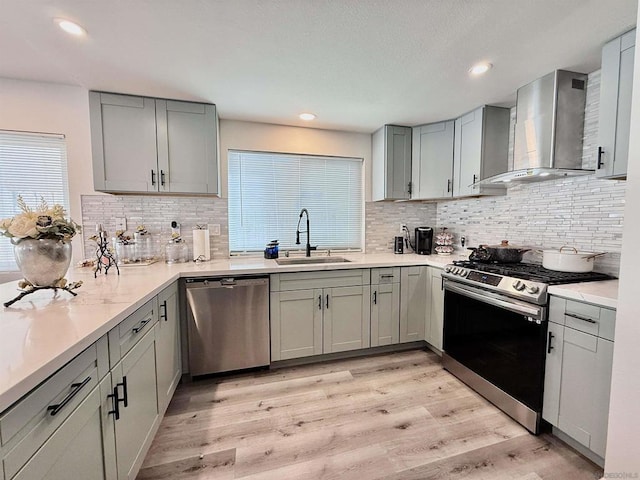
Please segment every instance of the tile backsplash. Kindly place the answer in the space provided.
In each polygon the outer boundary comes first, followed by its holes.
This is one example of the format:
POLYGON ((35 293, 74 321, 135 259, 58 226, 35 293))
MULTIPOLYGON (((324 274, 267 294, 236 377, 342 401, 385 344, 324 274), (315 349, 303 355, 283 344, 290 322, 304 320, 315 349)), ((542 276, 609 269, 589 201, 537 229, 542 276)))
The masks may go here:
POLYGON ((193 244, 192 229, 199 224, 220 224, 220 236, 210 236, 211 255, 213 259, 227 258, 229 254, 228 245, 228 223, 227 200, 222 198, 202 197, 106 195, 105 195, 82 195, 83 236, 85 257, 92 258, 95 252, 95 244, 87 239, 95 232, 96 225, 100 224, 112 236, 116 229, 115 218, 125 217, 127 221, 127 231, 132 234, 138 225, 143 224, 151 234, 159 235, 161 248, 164 248, 171 235, 171 221, 176 220, 181 226, 181 234, 191 249, 193 244))
MULTIPOLYGON (((393 251, 393 237, 399 234, 400 224, 406 224, 411 233, 416 226, 448 227, 458 240, 462 234, 466 237, 469 245, 493 244, 507 238, 514 244, 550 248, 570 245, 583 250, 610 253, 595 260, 596 269, 617 276, 619 272, 626 181, 599 180, 593 175, 569 178, 511 187, 504 196, 460 199, 430 203, 404 202, 366 202, 365 207, 365 253, 388 253, 393 251)), ((197 224, 220 224, 221 236, 211 236, 212 258, 225 258, 229 256, 227 199, 205 197, 85 195, 82 199, 82 212, 85 237, 91 236, 97 223, 102 223, 109 233, 115 232, 115 217, 126 217, 130 233, 139 224, 144 224, 152 233, 159 234, 163 245, 170 236, 170 221, 175 220, 181 223, 183 237, 192 245, 192 229, 197 224)), ((599 70, 588 77, 583 149, 583 168, 595 168, 597 148, 600 74, 599 70)), ((515 109, 511 111, 510 159, 512 159, 515 109)), ((93 257, 95 246, 85 238, 85 256, 93 257)), ((525 261, 540 261, 540 255, 527 253, 525 261)))

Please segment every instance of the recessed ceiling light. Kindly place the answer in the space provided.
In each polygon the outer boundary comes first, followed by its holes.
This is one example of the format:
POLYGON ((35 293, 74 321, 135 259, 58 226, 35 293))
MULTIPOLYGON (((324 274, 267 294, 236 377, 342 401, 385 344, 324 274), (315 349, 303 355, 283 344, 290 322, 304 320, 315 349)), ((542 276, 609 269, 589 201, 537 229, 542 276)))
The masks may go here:
POLYGON ((76 36, 82 36, 86 35, 87 31, 81 26, 71 21, 64 19, 58 19, 60 18, 54 20, 58 25, 61 29, 70 34, 76 36))
POLYGON ((493 67, 492 63, 484 62, 476 64, 469 69, 469 73, 472 75, 477 76, 481 75, 485 73, 493 67))
POLYGON ((312 113, 301 113, 299 116, 299 118, 306 121, 310 121, 315 119, 316 117, 316 115, 312 113))

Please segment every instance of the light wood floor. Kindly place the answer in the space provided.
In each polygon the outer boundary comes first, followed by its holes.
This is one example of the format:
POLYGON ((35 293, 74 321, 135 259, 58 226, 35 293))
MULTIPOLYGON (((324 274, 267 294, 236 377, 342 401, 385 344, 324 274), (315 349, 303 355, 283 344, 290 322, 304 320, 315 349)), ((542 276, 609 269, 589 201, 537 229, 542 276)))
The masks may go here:
POLYGON ((549 479, 599 479, 603 471, 550 435, 534 436, 444 370, 435 354, 424 351, 411 351, 240 375, 179 386, 137 480, 164 479, 275 479, 294 480, 335 479, 346 480, 403 479, 513 479, 526 480, 549 479))

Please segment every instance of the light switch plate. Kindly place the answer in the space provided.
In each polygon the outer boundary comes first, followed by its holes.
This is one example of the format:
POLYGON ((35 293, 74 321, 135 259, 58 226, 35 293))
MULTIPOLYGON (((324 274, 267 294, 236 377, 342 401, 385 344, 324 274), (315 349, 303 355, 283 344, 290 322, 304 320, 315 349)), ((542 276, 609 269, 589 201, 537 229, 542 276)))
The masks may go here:
POLYGON ((126 231, 127 228, 126 223, 126 219, 125 217, 115 218, 115 230, 118 231, 126 231))
POLYGON ((220 236, 220 224, 209 224, 208 227, 210 236, 220 236))

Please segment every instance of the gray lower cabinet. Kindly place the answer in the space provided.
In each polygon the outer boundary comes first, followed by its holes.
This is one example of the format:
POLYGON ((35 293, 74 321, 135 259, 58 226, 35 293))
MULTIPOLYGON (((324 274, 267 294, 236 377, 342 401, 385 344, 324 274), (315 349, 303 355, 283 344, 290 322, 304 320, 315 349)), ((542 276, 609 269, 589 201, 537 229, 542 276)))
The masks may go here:
POLYGON ((603 178, 626 178, 628 161, 630 129, 631 101, 632 97, 636 30, 634 29, 609 42, 603 47, 602 54, 599 117, 599 133, 598 138, 599 146, 596 176, 603 178))
POLYGON ((270 283, 271 341, 271 360, 275 361, 370 347, 370 275, 368 269, 355 269, 330 272, 311 272, 287 273, 272 275, 270 283))
POLYGON ((425 337, 427 342, 438 350, 442 351, 443 333, 444 307, 444 291, 442 279, 442 269, 434 267, 428 267, 428 319, 425 337))
POLYGON ((167 408, 180 379, 182 370, 181 355, 181 346, 178 291, 177 281, 158 294, 159 320, 156 332, 156 343, 155 347, 159 414, 163 415, 167 408))
POLYGON ((372 201, 396 199, 412 199, 411 183, 412 159, 411 143, 412 131, 411 127, 385 125, 372 135, 372 201))
POLYGON ((412 199, 428 199, 452 197, 454 191, 453 178, 454 132, 454 120, 413 127, 412 138, 412 199))
POLYGON ((453 162, 453 197, 494 194, 505 194, 505 186, 485 186, 475 185, 478 181, 508 171, 508 154, 510 109, 491 106, 482 106, 470 112, 455 120, 455 142, 453 162))
POLYGON ((184 102, 99 92, 89 92, 94 187, 97 191, 135 193, 175 193, 218 194, 218 121, 215 105, 184 102))
POLYGON ((605 455, 613 352, 613 335, 615 320, 615 311, 580 302, 551 297, 545 378, 543 418, 602 459, 605 455))
POLYGON ((111 390, 111 379, 108 375, 91 392, 55 432, 29 460, 11 480, 67 480, 71 479, 94 480, 112 480, 117 478, 116 468, 115 445, 112 428, 108 428, 111 406, 111 401, 106 398, 111 390))
POLYGON ((372 269, 371 276, 371 345, 372 347, 399 343, 400 319, 400 267, 394 267, 392 268, 378 268, 372 269))
POLYGON ((400 341, 401 343, 425 340, 425 332, 428 312, 427 308, 428 288, 429 275, 428 274, 428 267, 424 266, 401 267, 401 288, 400 311, 400 341))
POLYGON ((155 342, 157 325, 154 325, 131 349, 112 370, 112 386, 118 397, 119 418, 114 420, 113 424, 115 433, 116 456, 117 460, 118 480, 134 480, 147 452, 160 421, 156 377, 155 342))

